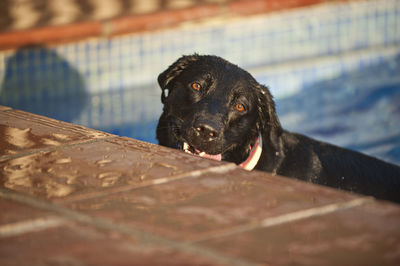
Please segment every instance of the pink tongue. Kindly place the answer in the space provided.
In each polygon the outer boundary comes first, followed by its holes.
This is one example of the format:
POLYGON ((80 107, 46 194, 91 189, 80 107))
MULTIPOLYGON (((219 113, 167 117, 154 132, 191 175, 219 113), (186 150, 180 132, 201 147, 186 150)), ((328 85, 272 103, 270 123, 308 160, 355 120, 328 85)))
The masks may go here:
POLYGON ((204 152, 199 152, 201 151, 196 150, 197 154, 198 155, 203 158, 211 159, 212 160, 221 161, 222 157, 222 154, 218 154, 214 155, 208 154, 204 152))
POLYGON ((219 161, 221 161, 222 157, 222 155, 221 154, 213 155, 207 154, 203 154, 201 155, 200 156, 200 157, 214 160, 219 161))

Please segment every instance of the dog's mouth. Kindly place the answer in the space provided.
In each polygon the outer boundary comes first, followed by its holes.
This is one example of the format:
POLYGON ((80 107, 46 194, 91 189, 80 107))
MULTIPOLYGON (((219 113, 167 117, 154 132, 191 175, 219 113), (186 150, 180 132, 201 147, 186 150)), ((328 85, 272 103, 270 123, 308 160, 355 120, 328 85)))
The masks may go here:
POLYGON ((184 142, 183 145, 183 150, 187 153, 194 155, 196 155, 200 157, 209 159, 219 161, 223 160, 222 159, 222 154, 214 154, 216 155, 210 154, 205 153, 207 152, 201 151, 199 150, 190 145, 186 142, 184 142))

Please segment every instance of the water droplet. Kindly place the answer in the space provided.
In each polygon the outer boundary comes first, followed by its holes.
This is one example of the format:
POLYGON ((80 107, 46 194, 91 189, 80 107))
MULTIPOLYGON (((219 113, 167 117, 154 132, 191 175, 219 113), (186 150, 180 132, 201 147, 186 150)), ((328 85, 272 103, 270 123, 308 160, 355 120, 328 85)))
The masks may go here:
POLYGON ((94 163, 102 165, 113 162, 113 160, 107 159, 101 159, 103 160, 99 160, 94 163))
POLYGON ((100 173, 98 176, 98 178, 102 179, 107 178, 113 177, 118 178, 122 175, 121 173, 117 172, 103 172, 105 173, 100 173))
POLYGON ((67 157, 69 158, 64 158, 58 159, 54 162, 57 164, 60 164, 71 163, 72 161, 71 157, 67 157))
POLYGON ((112 185, 116 183, 116 182, 122 174, 118 172, 106 172, 98 175, 98 179, 99 178, 103 180, 101 186, 103 187, 107 187, 112 185))
POLYGON ((57 139, 64 140, 70 140, 71 138, 70 136, 62 134, 57 133, 53 133, 52 136, 53 136, 57 139))
POLYGON ((51 139, 47 138, 43 138, 42 141, 42 143, 46 145, 57 146, 61 145, 62 144, 58 141, 51 139))
POLYGON ((61 197, 66 196, 70 194, 74 191, 73 187, 67 185, 61 184, 54 182, 50 182, 46 184, 45 183, 45 187, 47 192, 47 196, 50 197, 61 197))
POLYGON ((90 132, 92 133, 88 135, 89 137, 94 138, 99 138, 107 136, 105 133, 99 132, 90 132))
POLYGON ((30 138, 32 128, 21 129, 13 127, 8 127, 6 128, 5 129, 5 138, 8 143, 14 146, 21 148, 29 148, 35 145, 35 144, 30 138))

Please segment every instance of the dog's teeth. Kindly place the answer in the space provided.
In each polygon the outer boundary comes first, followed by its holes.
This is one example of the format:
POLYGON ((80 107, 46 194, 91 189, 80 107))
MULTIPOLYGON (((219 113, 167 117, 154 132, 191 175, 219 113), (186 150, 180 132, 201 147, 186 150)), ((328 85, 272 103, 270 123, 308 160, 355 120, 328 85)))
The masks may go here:
POLYGON ((200 152, 199 155, 201 157, 205 155, 205 152, 200 152))
POLYGON ((183 144, 183 148, 184 152, 191 154, 194 154, 190 151, 190 147, 188 143, 184 142, 183 144))

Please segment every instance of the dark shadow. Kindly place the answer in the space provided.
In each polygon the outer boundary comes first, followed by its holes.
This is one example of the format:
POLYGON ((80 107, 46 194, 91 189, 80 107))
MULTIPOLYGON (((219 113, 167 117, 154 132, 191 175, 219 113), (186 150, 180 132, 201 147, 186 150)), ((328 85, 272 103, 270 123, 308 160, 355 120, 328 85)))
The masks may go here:
POLYGON ((362 67, 357 71, 346 73, 333 79, 320 81, 305 88, 299 93, 288 98, 282 99, 277 101, 278 110, 283 126, 292 131, 298 132, 315 138, 369 154, 400 165, 400 55, 389 59, 383 60, 379 63, 362 67))
POLYGON ((70 122, 80 115, 88 100, 88 95, 84 80, 76 69, 73 68, 66 60, 61 57, 53 50, 37 46, 20 48, 15 54, 6 60, 6 67, 4 80, 0 87, 0 104, 64 121, 70 122))

